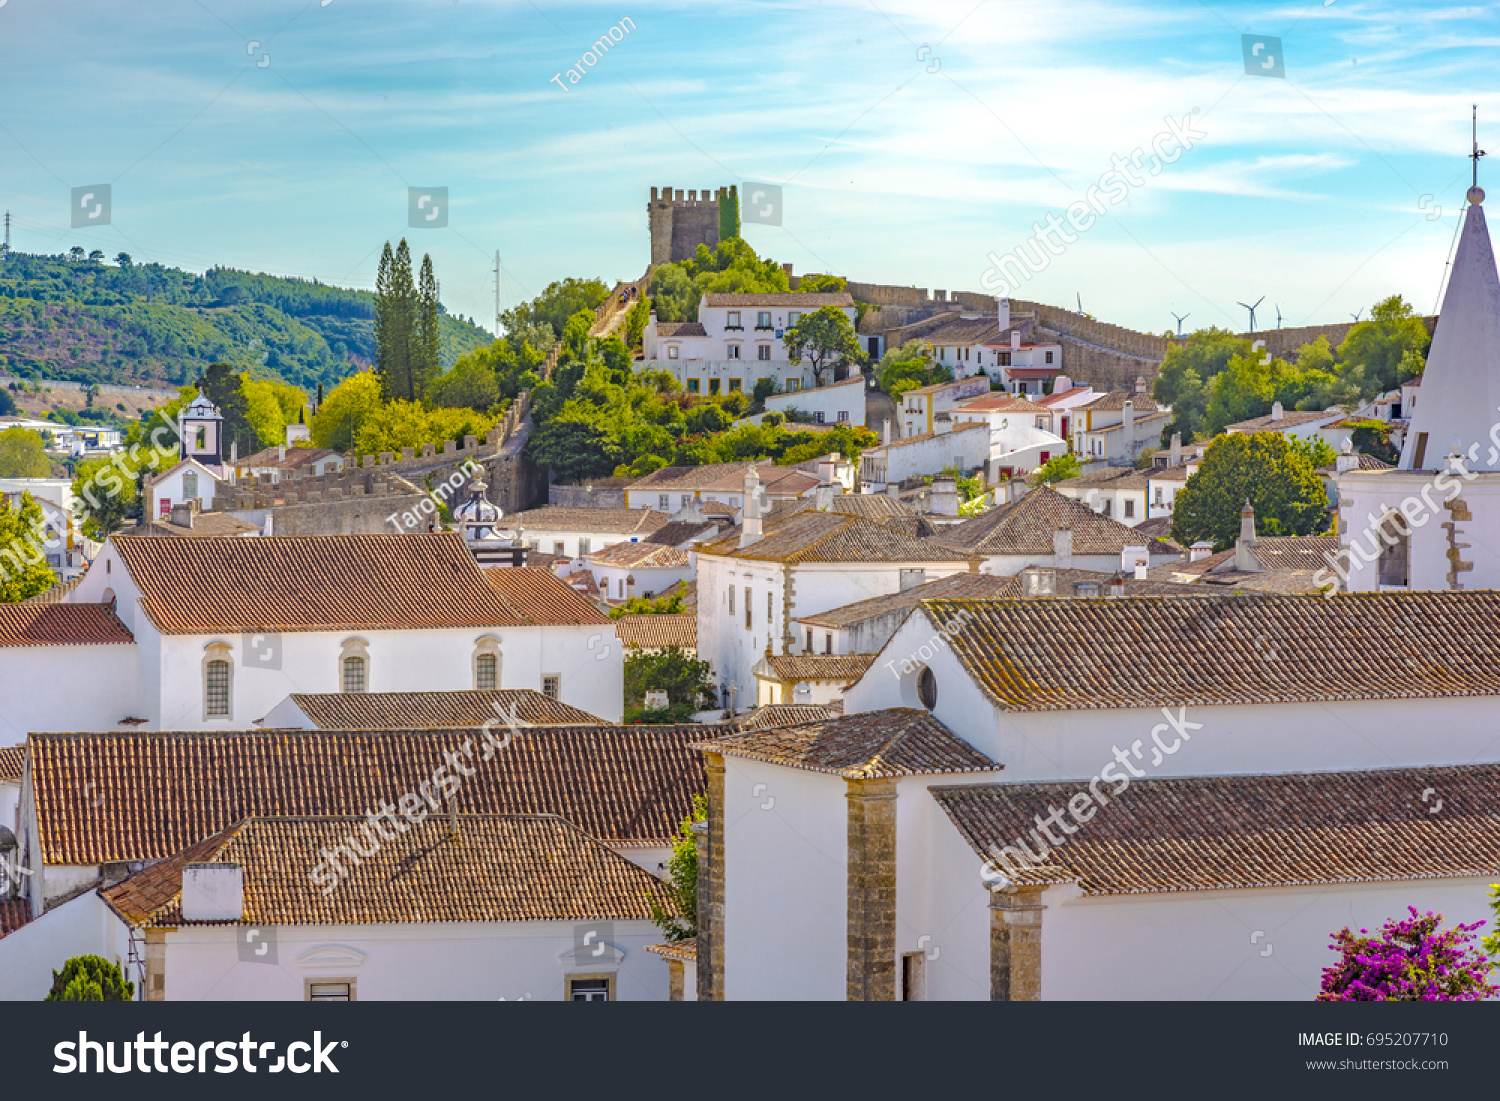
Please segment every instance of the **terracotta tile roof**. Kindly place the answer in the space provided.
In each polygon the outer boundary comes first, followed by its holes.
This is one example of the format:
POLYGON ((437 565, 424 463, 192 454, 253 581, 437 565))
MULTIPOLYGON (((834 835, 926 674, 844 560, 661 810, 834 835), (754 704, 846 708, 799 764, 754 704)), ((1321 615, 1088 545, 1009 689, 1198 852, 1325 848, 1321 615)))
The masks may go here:
POLYGON ((846 308, 854 307, 854 299, 846 292, 819 293, 770 292, 766 293, 708 293, 703 296, 702 305, 708 307, 751 307, 760 306, 783 307, 803 307, 813 310, 830 305, 846 308))
MULTIPOLYGON (((1054 871, 1024 878, 1078 881, 1085 894, 1102 895, 1494 876, 1500 868, 1500 764, 1375 771, 1137 780, 1045 858, 1054 871), (1431 814, 1420 793, 1435 787, 1443 796, 1442 814, 1431 814)), ((1088 785, 1075 782, 1055 784, 993 784, 931 787, 933 796, 975 852, 989 859, 989 845, 1004 846, 1035 829, 1037 813, 1045 817, 1088 785)))
POLYGON ((1104 393, 1092 401, 1077 407, 1079 411, 1090 411, 1094 412, 1113 411, 1123 412, 1124 403, 1128 400, 1133 403, 1133 410, 1137 417, 1143 413, 1156 413, 1162 410, 1149 393, 1143 393, 1132 390, 1119 390, 1104 393))
POLYGON ((921 514, 909 503, 887 494, 859 493, 834 494, 826 508, 820 508, 815 497, 776 501, 766 522, 778 522, 800 513, 817 512, 837 513, 889 525, 901 525, 903 530, 912 520, 922 520, 921 514))
POLYGON ((690 545, 694 540, 710 538, 718 534, 727 525, 721 520, 709 520, 704 522, 676 521, 667 523, 645 538, 642 542, 675 547, 684 547, 690 545))
MULTIPOLYGON (((664 467, 629 484, 628 489, 634 491, 685 492, 742 492, 746 471, 753 466, 764 489, 769 493, 795 496, 819 483, 816 477, 794 467, 783 467, 764 461, 743 461, 699 466, 674 466, 664 467)), ((700 502, 706 513, 710 502, 700 502)))
MULTIPOLYGON (((378 630, 522 625, 529 622, 489 586, 458 533, 211 539, 170 539, 116 536, 111 540, 142 594, 142 608, 163 634, 197 634, 255 631, 378 630)), ((493 571, 536 574, 541 571, 493 571)))
POLYGON ((0 648, 57 645, 110 645, 134 643, 134 637, 116 615, 112 605, 85 603, 22 603, 18 604, 0 604, 0 648))
POLYGON ((732 725, 736 732, 762 730, 778 727, 824 721, 835 717, 836 713, 829 707, 822 705, 800 704, 779 704, 761 706, 734 719, 732 725))
POLYGON ((1149 556, 1174 555, 1173 547, 1137 534, 1131 528, 1095 512, 1085 504, 1043 486, 1031 490, 1019 500, 947 528, 930 541, 972 555, 1053 555, 1053 532, 1065 528, 1071 528, 1073 555, 1120 555, 1126 546, 1146 546, 1149 556))
POLYGON ((571 586, 547 570, 529 567, 517 568, 487 568, 483 574, 505 605, 510 608, 515 621, 529 625, 569 625, 608 624, 608 618, 571 586))
POLYGON ((1174 548, 1181 549, 1170 537, 1172 528, 1173 518, 1169 515, 1156 517, 1141 521, 1134 525, 1133 530, 1141 536, 1158 539, 1174 548))
POLYGON ((294 693, 290 697, 318 730, 398 730, 473 729, 490 720, 515 716, 522 725, 553 726, 604 726, 605 720, 533 689, 492 689, 438 692, 294 693))
POLYGON ((690 578, 678 582, 657 595, 657 600, 677 596, 682 596, 685 614, 695 615, 697 606, 697 583, 696 578, 690 578))
POLYGON ((484 763, 479 731, 257 731, 247 732, 30 735, 42 857, 48 864, 91 865, 114 861, 163 859, 246 817, 261 815, 362 815, 384 802, 415 791, 472 737, 475 775, 466 779, 459 793, 460 811, 489 814, 557 814, 596 837, 621 845, 666 845, 706 784, 701 760, 690 746, 702 737, 702 726, 540 727, 523 729, 484 763))
POLYGON ((738 545, 740 528, 729 529, 721 539, 701 546, 699 553, 755 560, 800 563, 825 562, 966 562, 966 555, 940 544, 934 539, 920 539, 887 525, 838 513, 810 512, 796 515, 768 527, 760 541, 742 549, 738 545))
POLYGON ((964 318, 946 324, 929 334, 921 338, 924 343, 939 346, 947 345, 952 346, 971 344, 987 344, 998 341, 1008 347, 1010 342, 1009 336, 1002 337, 997 318, 964 318))
POLYGON ((966 431, 987 431, 989 426, 984 422, 976 421, 955 425, 951 432, 933 433, 924 433, 901 438, 879 446, 866 449, 865 454, 889 450, 939 438, 944 438, 966 431))
POLYGON ((1180 559, 1174 562, 1150 567, 1148 573, 1153 579, 1193 581, 1212 571, 1216 567, 1234 558, 1235 554, 1234 547, 1223 551, 1214 553, 1194 561, 1180 559))
POLYGON ((1049 395, 1040 396, 1035 399, 1037 404, 1049 407, 1065 399, 1087 393, 1088 386, 1074 386, 1067 390, 1049 395))
POLYGON ((856 654, 832 655, 803 653, 797 654, 771 655, 756 663, 755 670, 758 676, 762 671, 781 681, 816 681, 849 684, 861 678, 875 658, 876 654, 856 654))
POLYGON ((1285 570, 1313 571, 1328 568, 1330 559, 1337 555, 1339 548, 1338 536, 1260 536, 1250 547, 1256 562, 1267 570, 1285 570))
POLYGON ((689 650, 697 648, 697 622, 695 614, 638 614, 624 616, 615 621, 616 634, 624 647, 638 646, 647 649, 656 649, 674 646, 689 650))
POLYGON ((696 321, 686 322, 665 322, 657 321, 656 331, 659 338, 688 337, 704 337, 708 335, 706 330, 702 324, 696 321))
POLYGON ((967 385, 976 385, 975 376, 936 383, 906 391, 904 396, 933 394, 955 388, 961 388, 967 385))
POLYGON ((585 556, 588 562, 595 565, 645 569, 649 568, 672 569, 686 568, 689 561, 687 552, 672 546, 646 542, 621 542, 585 556))
POLYGON ((1311 411, 1285 410, 1279 420, 1273 420, 1270 414, 1227 425, 1223 431, 1227 433, 1252 433, 1264 431, 1281 431, 1285 429, 1324 420, 1331 422, 1344 416, 1344 412, 1336 407, 1327 410, 1311 411))
POLYGON ((897 708, 862 713, 792 726, 735 734, 698 744, 704 751, 769 762, 799 769, 836 774, 849 779, 991 771, 998 771, 1001 766, 978 752, 926 712, 907 708, 897 708))
POLYGON ((227 513, 201 512, 194 515, 192 527, 184 527, 165 520, 155 520, 142 524, 137 524, 131 534, 146 537, 221 537, 252 536, 262 530, 260 526, 240 519, 227 513))
POLYGON ((1154 469, 1147 472, 1148 479, 1155 481, 1186 482, 1200 464, 1200 460, 1190 460, 1172 467, 1154 469))
POLYGON ((657 945, 648 945, 646 950, 667 959, 690 963, 696 963, 697 937, 680 941, 657 945))
POLYGON ((15 899, 11 900, 0 900, 0 939, 27 924, 31 921, 31 902, 26 899, 15 899))
POLYGON ((1319 593, 1327 586, 1327 582, 1320 584, 1316 577, 1317 571, 1303 570, 1282 570, 1260 573, 1230 570, 1207 574, 1193 588, 1200 590, 1227 589, 1234 591, 1287 595, 1319 593))
POLYGON ((652 900, 669 910, 673 907, 664 883, 567 822, 552 816, 459 815, 457 837, 450 836, 447 816, 436 815, 404 829, 382 842, 371 857, 344 865, 350 874, 329 894, 322 889, 333 879, 311 879, 320 851, 347 844, 350 834, 368 846, 369 823, 357 817, 253 817, 100 893, 130 924, 154 926, 192 925, 181 914, 181 882, 187 864, 238 863, 244 874, 244 923, 264 925, 342 925, 511 921, 648 920, 652 900))
POLYGON ((25 745, 21 744, 16 746, 0 747, 0 780, 19 781, 23 775, 25 756, 25 745))
MULTIPOLYGON (((1110 596, 1112 582, 1118 574, 1107 572, 1076 569, 1055 569, 1056 597, 1083 597, 1080 586, 1095 585, 1097 589, 1094 595, 1105 599, 1110 596)), ((1230 592, 1206 591, 1199 585, 1154 579, 1136 580, 1133 575, 1127 573, 1122 578, 1125 588, 1124 596, 1230 596, 1230 592)), ((1003 582, 990 598, 1013 599, 1023 597, 1023 584, 1021 574, 995 579, 1003 582)), ((973 599, 987 599, 981 595, 973 599)), ((956 595, 953 599, 966 599, 956 595)))
POLYGON ((670 518, 667 514, 653 509, 568 507, 560 506, 548 506, 509 514, 500 522, 499 529, 512 532, 518 527, 523 527, 529 531, 597 532, 611 534, 644 535, 659 529, 668 523, 670 518))
POLYGON ((970 619, 948 644, 983 692, 1007 711, 1042 711, 1488 696, 1500 694, 1500 590, 1238 598, 1184 597, 1174 599, 933 601, 924 605, 937 622, 950 622, 963 611, 970 619))
MULTIPOLYGON (((1361 471, 1381 471, 1393 469, 1392 465, 1385 462, 1372 455, 1364 453, 1357 453, 1355 457, 1357 461, 1355 469, 1361 471)), ((1318 468, 1317 473, 1324 475, 1337 475, 1337 463, 1318 468)))
POLYGON ((1008 586, 1011 579, 987 574, 964 572, 917 585, 902 592, 868 599, 821 612, 793 617, 799 622, 820 627, 845 628, 864 621, 914 607, 926 599, 986 599, 1001 595, 1008 586))
POLYGON ((600 588, 590 572, 586 569, 579 569, 562 578, 563 582, 576 593, 587 600, 598 600, 601 596, 600 588))
POLYGON ((976 412, 1007 412, 1045 414, 1052 414, 1050 409, 1027 399, 1002 393, 992 393, 963 401, 952 410, 953 413, 976 412))

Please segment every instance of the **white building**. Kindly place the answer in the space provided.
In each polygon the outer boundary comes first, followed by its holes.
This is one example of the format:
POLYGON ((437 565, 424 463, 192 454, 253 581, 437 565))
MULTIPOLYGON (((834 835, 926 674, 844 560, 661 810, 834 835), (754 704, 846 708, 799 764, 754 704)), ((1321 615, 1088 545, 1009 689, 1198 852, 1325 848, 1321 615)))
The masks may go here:
POLYGON ((1288 439, 1319 437, 1337 449, 1350 431, 1336 426, 1347 414, 1337 406, 1318 411, 1285 410, 1279 401, 1273 402, 1270 414, 1224 426, 1225 434, 1250 434, 1276 431, 1288 439))
POLYGON ((622 663, 607 618, 560 580, 541 569, 480 570, 455 533, 236 539, 175 539, 114 536, 64 605, 57 606, 45 637, 17 627, 4 667, 52 691, 18 693, 4 720, 20 731, 114 729, 123 723, 151 730, 237 729, 261 718, 291 693, 447 691, 487 687, 536 689, 614 722, 622 716, 622 663), (72 649, 89 647, 90 660, 80 663, 72 649))
MULTIPOLYGON (((779 391, 792 392, 813 388, 815 380, 810 362, 792 363, 782 340, 787 329, 796 326, 801 317, 830 305, 843 311, 853 325, 857 311, 850 295, 841 293, 768 293, 760 294, 708 293, 701 298, 696 322, 674 323, 657 321, 653 312, 643 334, 644 360, 636 365, 641 369, 663 369, 672 374, 689 394, 711 395, 752 392, 758 381, 774 380, 779 391)), ((824 382, 834 381, 831 372, 825 372, 824 382)))
POLYGON ((1152 479, 1146 474, 1127 467, 1101 467, 1053 484, 1053 488, 1060 494, 1083 503, 1102 515, 1116 520, 1128 527, 1134 527, 1145 520, 1160 514, 1170 514, 1170 504, 1163 506, 1158 513, 1151 510, 1152 479))
POLYGON ((1133 465, 1146 449, 1159 446, 1161 434, 1171 416, 1170 408, 1159 406, 1147 392, 1144 378, 1138 378, 1133 391, 1115 391, 1098 396, 1090 402, 1076 407, 1073 418, 1073 451, 1085 462, 1104 462, 1110 465, 1133 465))
MULTIPOLYGON (((334 450, 309 446, 300 447, 281 444, 245 457, 233 460, 230 465, 236 480, 247 478, 254 480, 263 475, 268 476, 273 485, 295 477, 300 472, 305 472, 305 476, 314 477, 341 471, 345 468, 345 457, 334 450)), ((293 428, 307 428, 303 426, 288 426, 289 435, 293 428)))
POLYGON ((795 411, 810 415, 816 424, 846 424, 863 428, 866 422, 865 401, 866 382, 863 374, 856 372, 845 380, 815 388, 808 388, 773 395, 765 400, 765 409, 789 415, 795 411))
POLYGON ((846 466, 836 453, 824 457, 815 463, 783 467, 769 461, 746 461, 690 467, 664 467, 629 484, 625 489, 628 508, 636 509, 654 508, 666 514, 688 507, 694 500, 707 513, 713 505, 727 506, 737 516, 743 506, 745 475, 752 468, 756 470, 758 490, 764 502, 790 500, 810 495, 820 484, 829 484, 844 477, 840 466, 846 466), (804 465, 815 465, 816 471, 803 470, 804 465))
POLYGON ((961 319, 945 325, 923 338, 935 362, 950 369, 956 379, 981 374, 1000 383, 1013 394, 1040 394, 1063 370, 1061 344, 1031 339, 1035 323, 1030 319, 1011 326, 1008 308, 1002 306, 999 316, 961 319))
POLYGON ((1312 1000, 1339 928, 1375 928, 1413 907, 1444 913, 1446 925, 1490 919, 1488 887, 1500 869, 1500 813, 1486 794, 1500 782, 1492 719, 1500 682, 1473 637, 1500 631, 1500 596, 1488 592, 1351 601, 1314 596, 1267 599, 1035 599, 927 602, 913 612, 844 701, 848 716, 706 742, 710 811, 698 870, 708 897, 723 900, 699 919, 698 999, 867 1000, 1312 1000))
POLYGON ((699 659, 709 661, 722 687, 735 689, 737 709, 749 706, 757 689, 753 669, 770 647, 773 653, 796 653, 802 648, 801 639, 793 636, 794 621, 808 614, 901 590, 928 579, 967 570, 965 555, 902 531, 903 517, 893 515, 887 524, 836 511, 845 500, 834 496, 827 510, 788 512, 763 521, 752 475, 747 475, 746 493, 755 504, 747 508, 743 524, 696 551, 698 639, 699 659))
POLYGON ((510 541, 521 539, 531 548, 559 557, 572 558, 584 557, 620 542, 642 541, 669 522, 668 513, 650 508, 603 508, 544 506, 511 514, 496 525, 499 536, 510 541))
POLYGON ((606 600, 620 602, 632 597, 651 598, 694 575, 689 553, 675 547, 654 543, 630 542, 615 544, 586 556, 584 562, 606 600))
POLYGON ((887 486, 900 484, 908 478, 935 476, 951 466, 963 472, 987 469, 992 453, 990 432, 985 423, 973 422, 953 427, 952 431, 912 435, 864 450, 861 455, 861 481, 874 492, 884 492, 887 486))
POLYGON ((949 412, 962 402, 990 393, 989 379, 984 376, 973 376, 905 391, 898 405, 898 415, 901 421, 903 438, 944 431, 943 422, 938 419, 938 414, 949 412))
MULTIPOLYGON (((1340 549, 1325 576, 1348 591, 1500 589, 1500 285, 1483 209, 1483 190, 1474 187, 1420 388, 1396 469, 1377 471, 1349 469, 1338 474, 1340 549)), ((1344 456, 1339 468, 1354 467, 1353 456, 1344 456)))

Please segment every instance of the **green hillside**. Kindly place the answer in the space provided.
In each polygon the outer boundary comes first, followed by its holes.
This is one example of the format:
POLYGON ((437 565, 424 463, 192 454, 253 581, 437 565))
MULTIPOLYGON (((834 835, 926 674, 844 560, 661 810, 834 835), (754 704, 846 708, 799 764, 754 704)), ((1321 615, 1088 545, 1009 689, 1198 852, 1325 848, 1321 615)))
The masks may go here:
MULTIPOLYGON (((309 281, 215 267, 202 275, 155 264, 105 263, 98 260, 10 252, 0 255, 0 372, 18 377, 129 384, 179 384, 193 379, 212 361, 228 362, 260 377, 279 378, 313 392, 321 381, 330 386, 374 359, 374 294, 309 281)), ((466 351, 489 344, 494 337, 473 323, 446 315, 441 318, 444 368, 466 351)))

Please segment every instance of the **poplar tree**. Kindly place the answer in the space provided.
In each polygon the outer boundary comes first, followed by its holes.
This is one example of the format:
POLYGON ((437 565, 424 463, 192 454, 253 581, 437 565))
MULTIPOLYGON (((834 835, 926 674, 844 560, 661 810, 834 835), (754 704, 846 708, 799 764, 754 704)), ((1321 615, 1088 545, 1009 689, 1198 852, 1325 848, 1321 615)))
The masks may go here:
POLYGON ((412 401, 424 395, 440 372, 439 292, 429 255, 424 254, 417 292, 415 338, 412 359, 413 390, 412 401))

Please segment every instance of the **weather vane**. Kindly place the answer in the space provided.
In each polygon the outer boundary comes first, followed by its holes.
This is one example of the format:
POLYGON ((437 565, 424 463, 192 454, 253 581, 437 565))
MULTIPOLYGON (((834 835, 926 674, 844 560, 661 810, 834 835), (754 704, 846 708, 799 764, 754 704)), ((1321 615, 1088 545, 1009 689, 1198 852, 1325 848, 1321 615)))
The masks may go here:
POLYGON ((1488 154, 1479 148, 1477 142, 1477 103, 1472 107, 1472 126, 1473 142, 1471 156, 1473 163, 1473 171, 1472 184, 1468 198, 1470 202, 1482 202, 1484 195, 1477 182, 1477 172, 1479 159, 1488 154))

